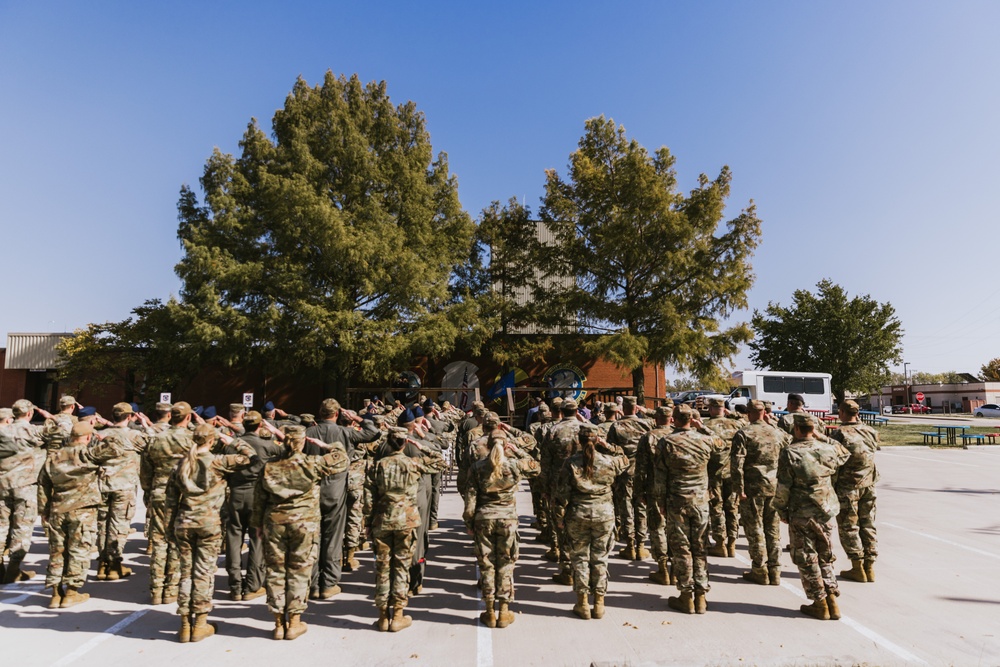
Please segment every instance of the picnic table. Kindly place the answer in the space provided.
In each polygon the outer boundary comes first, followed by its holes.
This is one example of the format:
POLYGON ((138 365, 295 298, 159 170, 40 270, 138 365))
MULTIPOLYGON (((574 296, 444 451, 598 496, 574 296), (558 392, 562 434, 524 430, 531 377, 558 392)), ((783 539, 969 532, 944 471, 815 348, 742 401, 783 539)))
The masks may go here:
POLYGON ((950 445, 957 445, 958 434, 959 430, 963 432, 971 427, 970 426, 950 425, 933 425, 932 427, 937 429, 939 440, 943 438, 950 445))
POLYGON ((888 423, 888 419, 881 416, 879 412, 873 411, 865 411, 863 410, 859 412, 859 419, 864 423, 871 426, 879 426, 888 423))

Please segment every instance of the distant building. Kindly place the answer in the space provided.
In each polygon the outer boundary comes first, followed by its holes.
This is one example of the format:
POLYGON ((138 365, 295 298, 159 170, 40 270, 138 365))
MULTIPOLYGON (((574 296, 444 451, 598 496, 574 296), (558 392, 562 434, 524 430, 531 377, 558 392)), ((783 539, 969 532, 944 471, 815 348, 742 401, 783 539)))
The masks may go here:
POLYGON ((924 395, 923 404, 931 407, 934 411, 963 412, 969 413, 987 403, 1000 403, 1000 382, 971 381, 963 383, 894 385, 881 387, 880 395, 871 398, 880 400, 880 404, 872 407, 889 407, 895 405, 906 405, 919 402, 916 397, 919 392, 924 395))

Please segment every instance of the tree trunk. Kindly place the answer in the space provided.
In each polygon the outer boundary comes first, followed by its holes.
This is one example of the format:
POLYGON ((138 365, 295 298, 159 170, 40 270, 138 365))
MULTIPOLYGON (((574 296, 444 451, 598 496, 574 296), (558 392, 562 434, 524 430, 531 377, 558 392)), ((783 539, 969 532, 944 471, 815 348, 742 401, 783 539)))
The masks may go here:
POLYGON ((645 405, 644 380, 645 382, 644 373, 644 364, 643 364, 632 370, 633 390, 639 405, 645 405))

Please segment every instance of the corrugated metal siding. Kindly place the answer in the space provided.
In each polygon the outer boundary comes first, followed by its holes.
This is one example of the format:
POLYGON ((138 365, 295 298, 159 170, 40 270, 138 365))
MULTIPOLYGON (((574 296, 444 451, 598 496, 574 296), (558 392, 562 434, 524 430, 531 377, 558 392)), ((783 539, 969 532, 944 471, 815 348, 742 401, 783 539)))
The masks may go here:
POLYGON ((56 345, 61 339, 73 335, 66 333, 9 333, 7 339, 7 350, 4 365, 4 369, 34 370, 56 369, 58 356, 56 350, 56 345))
MULTIPOLYGON (((513 328, 510 332, 516 334, 560 334, 573 333, 577 330, 575 326, 545 328, 532 324, 523 327, 513 328)), ((555 245, 556 240, 552 232, 543 221, 536 221, 536 237, 543 245, 555 245)), ((573 285, 575 280, 571 277, 550 277, 544 283, 545 290, 556 291, 573 285)), ((532 291, 526 286, 516 286, 513 296, 516 303, 522 306, 531 304, 533 300, 532 291)), ((541 270, 536 266, 535 271, 536 281, 541 275, 541 270)))

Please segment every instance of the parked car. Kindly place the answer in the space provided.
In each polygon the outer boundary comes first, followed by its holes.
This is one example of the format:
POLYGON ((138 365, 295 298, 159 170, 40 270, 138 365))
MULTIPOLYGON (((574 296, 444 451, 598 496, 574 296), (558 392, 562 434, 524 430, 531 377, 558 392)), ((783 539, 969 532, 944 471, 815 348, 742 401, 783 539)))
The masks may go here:
POLYGON ((976 417, 1000 417, 1000 405, 994 404, 986 404, 976 409, 974 413, 976 417))
POLYGON ((911 404, 907 405, 902 404, 898 405, 893 405, 892 410, 894 414, 917 414, 930 413, 932 409, 928 406, 920 404, 911 404))

